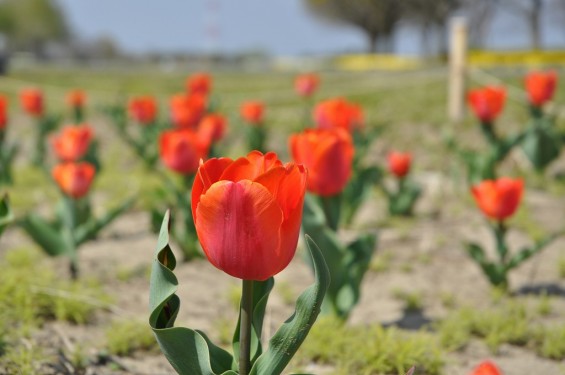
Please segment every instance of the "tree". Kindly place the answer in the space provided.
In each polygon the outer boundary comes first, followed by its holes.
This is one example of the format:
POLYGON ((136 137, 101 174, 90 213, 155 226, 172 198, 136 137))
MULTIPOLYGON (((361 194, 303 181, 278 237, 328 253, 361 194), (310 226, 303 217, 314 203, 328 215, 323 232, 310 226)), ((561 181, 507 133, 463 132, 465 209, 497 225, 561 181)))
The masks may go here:
POLYGON ((377 47, 384 47, 385 50, 390 51, 392 47, 391 39, 394 33, 396 27, 402 16, 402 1, 396 0, 306 0, 307 7, 317 16, 330 21, 353 26, 359 29, 366 35, 368 43, 368 52, 373 53, 377 51, 377 47))
POLYGON ((32 50, 39 57, 44 57, 44 48, 47 42, 52 41, 63 41, 68 39, 69 35, 69 29, 64 14, 58 5, 52 0, 5 0, 0 3, 0 32, 4 33, 7 37, 11 48, 32 50))
POLYGON ((529 29, 531 44, 531 48, 535 50, 540 49, 542 45, 541 34, 541 18, 543 9, 547 1, 543 0, 494 0, 501 6, 523 18, 527 21, 529 29))

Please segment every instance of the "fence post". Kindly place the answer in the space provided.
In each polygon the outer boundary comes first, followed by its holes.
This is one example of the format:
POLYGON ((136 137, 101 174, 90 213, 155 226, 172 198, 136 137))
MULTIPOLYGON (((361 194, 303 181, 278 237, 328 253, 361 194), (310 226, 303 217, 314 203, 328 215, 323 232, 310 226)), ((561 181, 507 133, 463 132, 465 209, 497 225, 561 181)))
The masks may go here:
POLYGON ((467 24, 464 17, 452 17, 450 24, 450 37, 449 60, 448 106, 448 116, 450 121, 455 122, 459 122, 463 119, 465 107, 465 82, 466 64, 467 42, 467 24))

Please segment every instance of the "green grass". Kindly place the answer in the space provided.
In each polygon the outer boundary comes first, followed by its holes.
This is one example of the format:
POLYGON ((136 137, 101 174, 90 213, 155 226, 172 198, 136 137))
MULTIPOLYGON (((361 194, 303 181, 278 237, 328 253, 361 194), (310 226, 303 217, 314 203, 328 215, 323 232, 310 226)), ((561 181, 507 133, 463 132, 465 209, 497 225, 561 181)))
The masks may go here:
POLYGON ((114 321, 107 329, 105 334, 107 343, 107 347, 108 353, 120 356, 130 355, 134 352, 140 350, 157 352, 158 345, 147 321, 125 320, 114 321))

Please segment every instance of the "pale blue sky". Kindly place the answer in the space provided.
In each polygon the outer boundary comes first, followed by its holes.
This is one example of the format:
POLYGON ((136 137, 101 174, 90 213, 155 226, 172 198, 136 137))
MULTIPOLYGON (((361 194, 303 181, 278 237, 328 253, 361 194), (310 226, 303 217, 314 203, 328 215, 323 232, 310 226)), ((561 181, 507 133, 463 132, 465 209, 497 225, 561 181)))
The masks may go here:
MULTIPOLYGON (((312 53, 335 53, 349 51, 362 51, 365 47, 365 40, 362 33, 353 28, 343 27, 333 27, 315 20, 306 10, 302 0, 58 0, 62 5, 74 29, 82 38, 92 38, 102 35, 112 36, 122 47, 133 52, 160 51, 204 51, 214 48, 222 52, 232 52, 258 48, 277 55, 296 55, 312 53), (207 29, 214 26, 218 27, 218 37, 214 39, 207 36, 207 29), (217 11, 209 10, 212 3, 217 4, 217 11)), ((489 46, 496 47, 518 48, 527 46, 527 34, 517 18, 510 16, 501 16, 494 26, 489 39, 489 46)), ((400 53, 416 54, 420 52, 420 41, 417 33, 405 26, 397 36, 396 51, 400 53)), ((545 22, 546 26, 544 38, 547 46, 565 46, 565 28, 555 27, 555 23, 545 22)))

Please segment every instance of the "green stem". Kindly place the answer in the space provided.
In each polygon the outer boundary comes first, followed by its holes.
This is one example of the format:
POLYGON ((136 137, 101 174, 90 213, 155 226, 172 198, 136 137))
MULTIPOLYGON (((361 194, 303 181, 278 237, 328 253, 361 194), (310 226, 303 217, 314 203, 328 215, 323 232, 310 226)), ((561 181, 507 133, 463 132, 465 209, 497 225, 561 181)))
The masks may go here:
POLYGON ((500 142, 494 130, 494 125, 491 123, 483 123, 485 122, 481 123, 481 129, 483 134, 488 141, 491 145, 493 147, 497 148, 500 142))
POLYGON ((242 280, 241 316, 240 323, 240 344, 239 367, 239 375, 248 375, 251 367, 250 358, 251 334, 251 328, 253 312, 253 280, 242 280))
POLYGON ((507 229, 502 220, 499 220, 494 228, 497 250, 501 264, 505 265, 508 252, 508 248, 505 242, 505 237, 507 229))
POLYGON ((327 223, 330 229, 335 232, 338 230, 340 216, 339 207, 336 210, 336 203, 338 207, 340 206, 341 200, 341 194, 337 195, 328 197, 321 197, 322 202, 322 206, 327 223))

